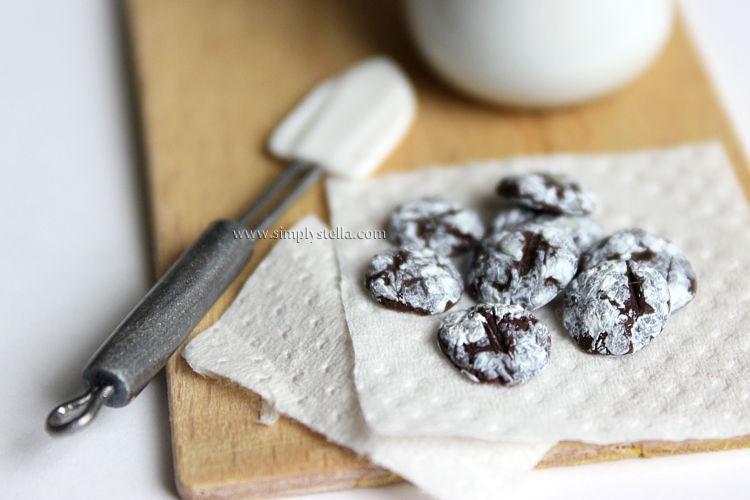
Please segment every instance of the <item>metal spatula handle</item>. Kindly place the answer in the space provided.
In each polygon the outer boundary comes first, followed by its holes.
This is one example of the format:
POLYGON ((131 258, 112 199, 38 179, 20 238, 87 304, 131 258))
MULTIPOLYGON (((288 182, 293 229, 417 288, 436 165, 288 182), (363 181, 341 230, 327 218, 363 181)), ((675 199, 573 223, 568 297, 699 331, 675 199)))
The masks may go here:
POLYGON ((416 111, 416 97, 406 74, 390 58, 374 57, 357 64, 317 85, 276 128, 269 141, 269 149, 278 156, 286 158, 304 158, 306 162, 294 162, 258 201, 236 221, 220 221, 211 226, 164 275, 120 325, 90 361, 83 374, 83 382, 87 389, 85 394, 58 407, 47 418, 47 428, 53 432, 77 429, 87 424, 102 405, 123 406, 136 396, 186 338, 201 318, 246 264, 253 250, 253 238, 236 238, 234 232, 249 227, 255 230, 265 230, 323 171, 321 165, 328 171, 346 176, 363 176, 370 173, 400 141, 412 122, 416 111))
POLYGON ((52 432, 76 430, 88 424, 102 405, 120 407, 129 403, 163 367, 168 359, 184 341, 200 320, 246 265, 252 254, 255 241, 245 229, 251 221, 256 221, 251 228, 258 231, 265 229, 322 174, 322 169, 317 166, 296 162, 289 166, 276 182, 237 221, 221 220, 213 223, 202 234, 177 260, 134 308, 93 356, 84 370, 82 378, 87 393, 55 408, 47 417, 47 429, 52 432))
POLYGON ((188 248, 135 307, 116 329, 114 333, 92 358, 83 373, 83 381, 90 386, 101 387, 112 386, 114 390, 106 404, 115 407, 124 406, 139 393, 149 380, 153 378, 166 360, 180 345, 189 333, 247 263, 252 254, 254 244, 252 240, 235 238, 233 232, 245 229, 234 221, 223 220, 212 223, 193 244, 188 248))

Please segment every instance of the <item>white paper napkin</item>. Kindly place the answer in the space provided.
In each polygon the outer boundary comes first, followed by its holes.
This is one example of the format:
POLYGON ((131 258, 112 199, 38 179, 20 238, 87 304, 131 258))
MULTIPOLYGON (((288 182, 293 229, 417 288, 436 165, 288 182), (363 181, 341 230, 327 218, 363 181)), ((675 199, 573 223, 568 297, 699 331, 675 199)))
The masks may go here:
MULTIPOLYGON (((371 300, 361 283, 370 257, 390 244, 383 240, 336 240, 342 276, 342 294, 355 352, 355 379, 364 416, 375 433, 396 436, 458 436, 524 441, 573 439, 601 443, 648 439, 721 438, 750 433, 750 222, 748 207, 721 145, 714 143, 626 154, 534 157, 495 161, 455 168, 437 168, 361 181, 329 180, 328 193, 333 226, 352 232, 383 229, 388 215, 400 203, 427 195, 446 196, 481 211, 489 219, 498 206, 493 191, 498 179, 510 173, 537 171, 565 172, 583 181, 600 201, 595 217, 607 231, 638 226, 672 240, 686 252, 698 276, 698 293, 694 301, 671 317, 664 332, 642 351, 625 357, 608 358, 582 353, 562 328, 559 311, 550 306, 538 314, 552 330, 551 362, 543 373, 525 385, 511 388, 474 384, 459 373, 437 349, 435 335, 441 317, 425 317, 388 310, 371 300)), ((454 310, 467 306, 471 302, 463 301, 454 310)))
POLYGON ((193 339, 183 351, 183 355, 193 369, 202 374, 226 377, 258 393, 281 412, 299 421, 335 442, 348 447, 407 479, 434 496, 442 498, 504 498, 555 442, 531 444, 503 444, 456 438, 391 438, 375 436, 368 428, 361 414, 352 374, 354 360, 338 288, 338 273, 332 241, 315 237, 326 228, 315 217, 307 217, 292 229, 314 235, 313 239, 280 241, 247 281, 237 298, 217 323, 193 339))

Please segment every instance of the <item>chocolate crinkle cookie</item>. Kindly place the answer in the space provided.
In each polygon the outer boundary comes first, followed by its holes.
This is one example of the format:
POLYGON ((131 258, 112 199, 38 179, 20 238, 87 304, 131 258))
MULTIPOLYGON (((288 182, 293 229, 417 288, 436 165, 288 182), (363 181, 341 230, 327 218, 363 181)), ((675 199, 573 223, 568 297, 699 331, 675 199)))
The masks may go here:
POLYGON ((545 213, 519 207, 511 207, 499 212, 493 221, 491 228, 491 233, 496 233, 503 230, 518 227, 526 223, 543 224, 548 224, 563 230, 571 236, 579 250, 583 252, 602 238, 603 234, 601 227, 594 220, 587 216, 562 215, 545 213))
POLYGON ((640 350, 662 331, 670 313, 668 284, 661 273, 650 265, 632 260, 613 260, 604 262, 581 273, 571 282, 564 295, 563 314, 564 326, 582 349, 590 353, 612 356, 629 354, 640 350))
POLYGON ((510 206, 499 211, 495 217, 490 227, 490 234, 496 233, 506 229, 510 229, 524 223, 533 221, 542 215, 542 212, 521 207, 514 206, 510 206))
POLYGON ((595 266, 604 261, 624 259, 649 264, 661 273, 666 279, 669 287, 670 303, 671 312, 675 312, 686 305, 694 298, 696 291, 696 275, 690 263, 685 255, 677 246, 662 238, 639 229, 630 229, 616 232, 588 250, 582 257, 581 262, 582 269, 587 269, 595 266))
POLYGON ((508 386, 518 385, 527 381, 542 371, 549 362, 551 340, 548 328, 530 312, 517 305, 504 305, 480 304, 467 310, 449 314, 444 320, 438 331, 438 343, 441 350, 462 373, 475 382, 497 383, 508 386))
POLYGON ((504 230, 494 234, 483 240, 470 262, 467 280, 468 287, 476 299, 481 302, 507 304, 516 304, 532 310, 540 307, 551 301, 565 288, 577 271, 579 252, 572 238, 566 232, 552 226, 528 223, 514 229, 504 230))
POLYGON ((603 232, 600 226, 594 220, 587 216, 559 215, 552 215, 546 214, 537 218, 534 222, 541 224, 546 224, 560 229, 569 234, 580 251, 582 252, 586 250, 602 238, 603 232))
POLYGON ((403 204, 396 208, 389 218, 388 225, 389 236, 397 245, 418 248, 427 247, 443 255, 458 255, 472 249, 484 235, 484 226, 479 216, 474 212, 455 202, 441 198, 423 198, 403 204))
POLYGON ((521 206, 535 210, 559 214, 584 215, 594 212, 595 204, 593 196, 577 181, 573 178, 562 174, 538 173, 521 174, 502 178, 497 187, 497 194, 521 206))
POLYGON ((396 248, 377 255, 373 258, 366 272, 365 285, 374 299, 381 304, 392 309, 426 315, 442 313, 459 301, 463 288, 461 276, 451 261, 446 257, 426 248, 418 249, 396 248))

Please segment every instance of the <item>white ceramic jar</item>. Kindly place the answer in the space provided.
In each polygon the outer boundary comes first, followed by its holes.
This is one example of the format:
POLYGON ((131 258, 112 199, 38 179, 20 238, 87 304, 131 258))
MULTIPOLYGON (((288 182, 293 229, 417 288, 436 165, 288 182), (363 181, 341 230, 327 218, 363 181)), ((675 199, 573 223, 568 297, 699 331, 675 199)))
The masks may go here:
POLYGON ((505 105, 528 107, 543 107, 569 105, 608 94, 634 79, 653 61, 669 37, 674 17, 673 0, 407 0, 407 18, 416 44, 434 69, 454 86, 478 98, 505 105))

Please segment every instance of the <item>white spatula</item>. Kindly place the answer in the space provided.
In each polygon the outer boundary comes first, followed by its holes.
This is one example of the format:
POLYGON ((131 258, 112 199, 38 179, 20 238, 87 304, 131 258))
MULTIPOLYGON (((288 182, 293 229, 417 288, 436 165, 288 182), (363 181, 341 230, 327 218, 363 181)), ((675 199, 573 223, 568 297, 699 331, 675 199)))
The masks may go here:
POLYGON ((76 430, 90 422, 103 404, 114 407, 124 406, 133 400, 162 367, 251 258, 254 244, 253 234, 265 229, 309 186, 326 171, 336 175, 359 177, 369 174, 390 152, 404 135, 414 118, 416 107, 414 93, 404 73, 389 58, 377 57, 363 62, 325 81, 313 90, 277 128, 272 135, 269 147, 274 154, 293 161, 278 179, 237 221, 217 220, 186 250, 120 324, 94 355, 82 373, 85 394, 55 408, 47 418, 47 429, 52 432, 76 430))

